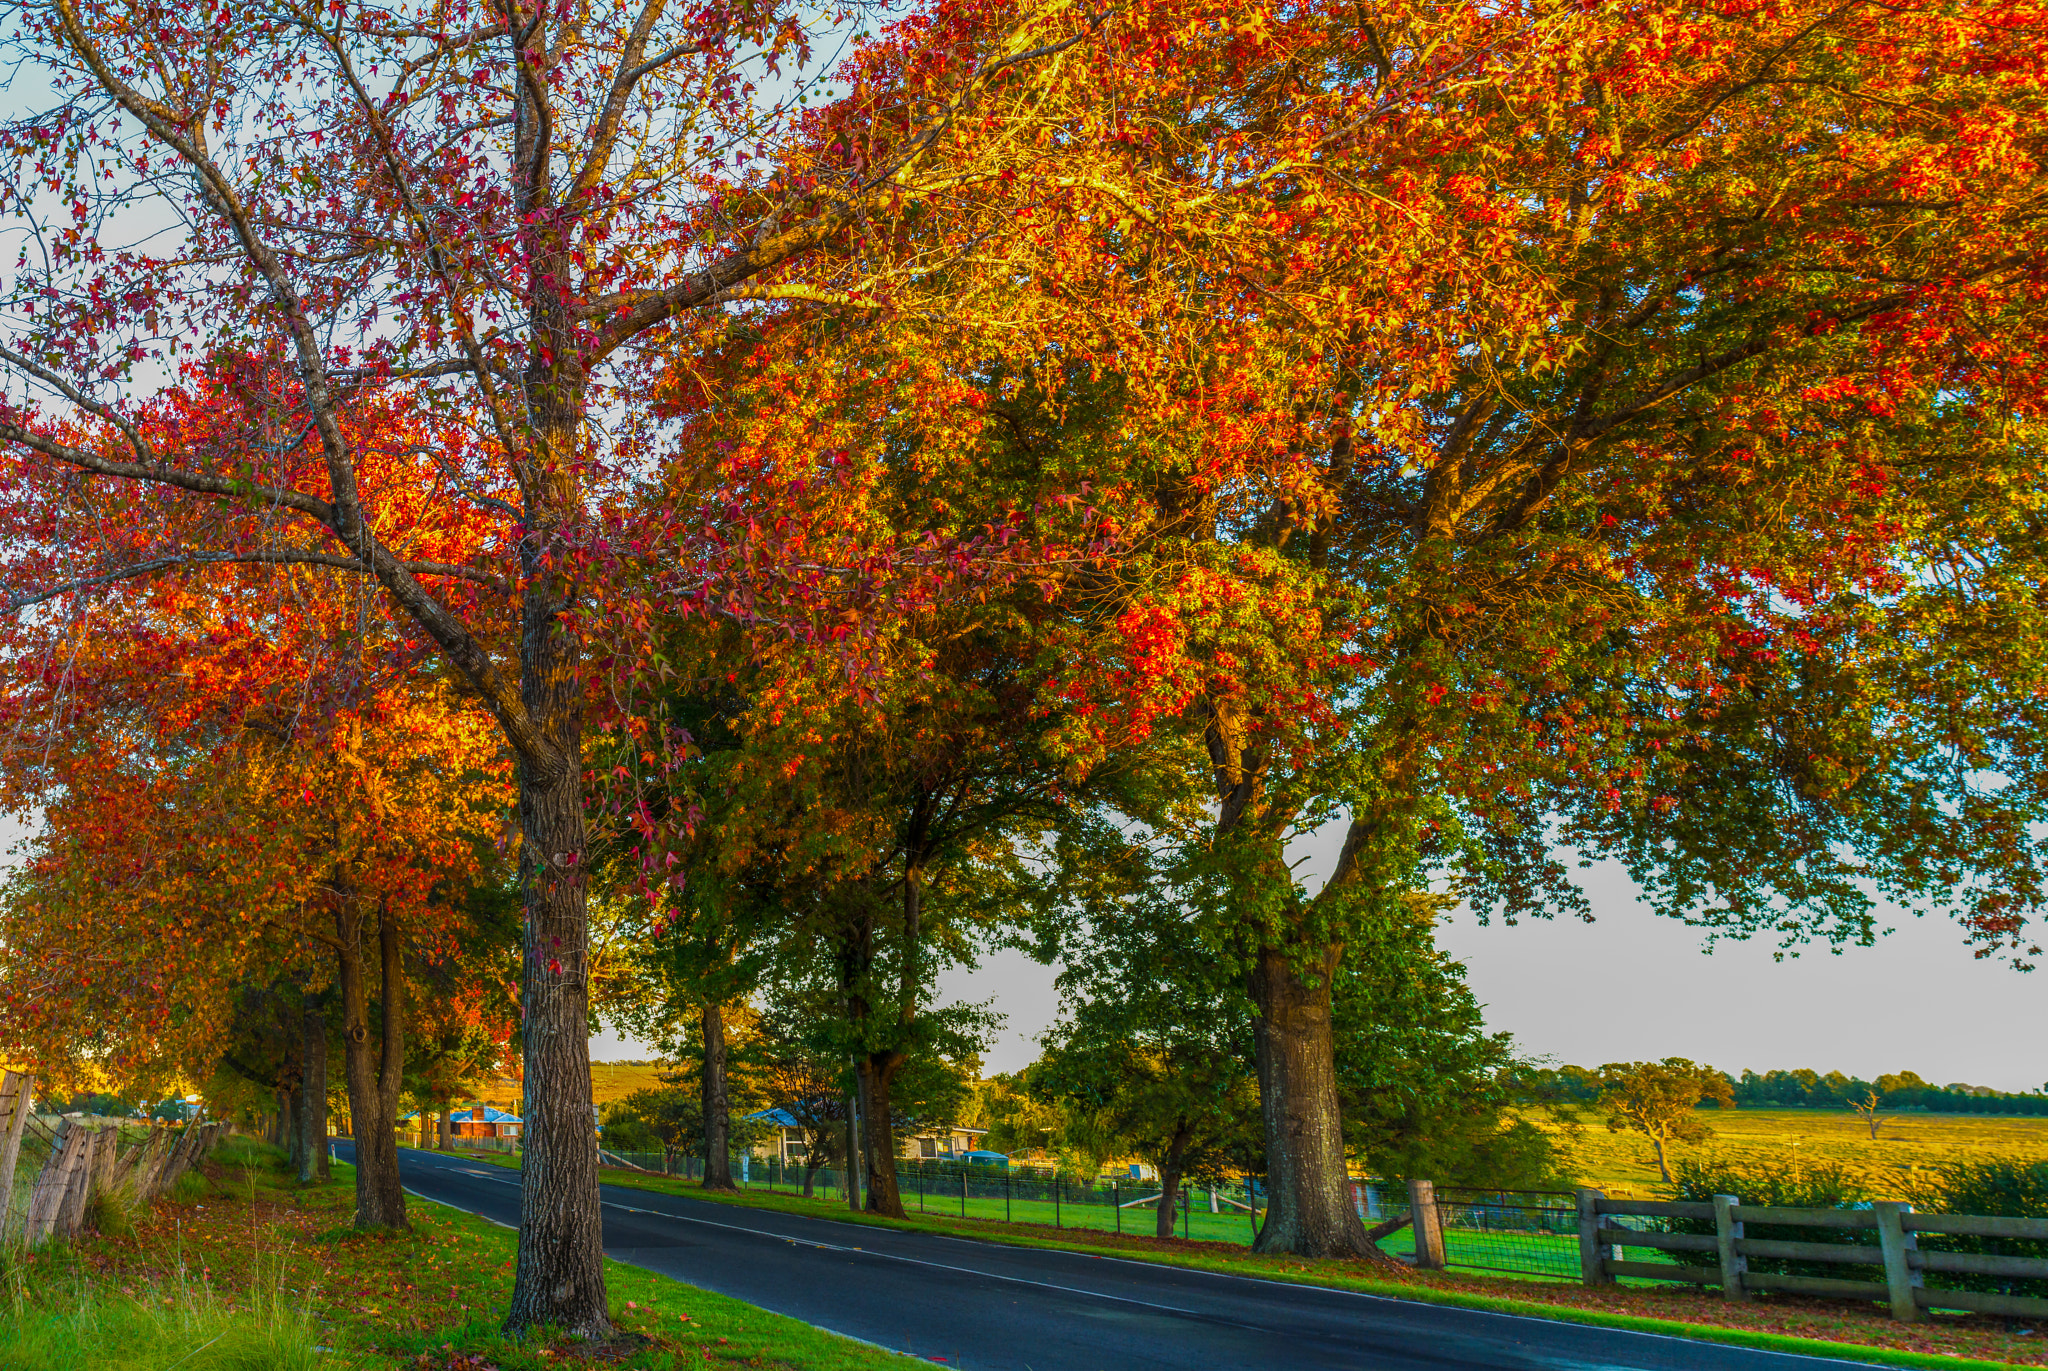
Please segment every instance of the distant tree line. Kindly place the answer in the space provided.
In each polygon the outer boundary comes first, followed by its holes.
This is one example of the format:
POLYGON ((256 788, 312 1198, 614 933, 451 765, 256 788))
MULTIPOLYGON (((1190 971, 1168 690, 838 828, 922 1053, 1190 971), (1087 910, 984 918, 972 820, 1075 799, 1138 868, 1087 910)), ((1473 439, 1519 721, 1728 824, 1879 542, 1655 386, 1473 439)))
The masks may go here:
MULTIPOLYGON (((1873 1081, 1835 1071, 1822 1073, 1809 1069, 1758 1071, 1745 1070, 1739 1077, 1728 1075, 1734 1108, 1850 1109, 1866 1101, 1873 1092, 1891 1110, 1997 1115, 2048 1116, 2048 1086, 2034 1092, 2004 1092, 1965 1083, 1933 1084, 1911 1071, 1882 1074, 1873 1081)), ((1519 1083, 1520 1093, 1531 1100, 1589 1104, 1601 1096, 1604 1088, 1600 1069, 1566 1065, 1553 1068, 1526 1068, 1519 1083)))

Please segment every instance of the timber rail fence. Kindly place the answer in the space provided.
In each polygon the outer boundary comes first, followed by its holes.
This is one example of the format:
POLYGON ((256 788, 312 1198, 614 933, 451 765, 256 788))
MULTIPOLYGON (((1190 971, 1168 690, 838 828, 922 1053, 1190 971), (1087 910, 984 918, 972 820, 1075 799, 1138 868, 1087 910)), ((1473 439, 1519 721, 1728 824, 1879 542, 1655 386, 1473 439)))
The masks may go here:
POLYGON ((152 1128, 142 1133, 113 1124, 94 1128, 69 1118, 59 1118, 52 1128, 32 1116, 33 1077, 9 1071, 0 1080, 0 1243, 18 1240, 32 1247, 53 1238, 74 1238, 86 1230, 95 1200, 110 1196, 130 1204, 144 1204, 167 1191, 218 1142, 224 1125, 200 1121, 180 1129, 152 1128), (16 1204, 16 1173, 24 1139, 34 1139, 44 1146, 44 1161, 23 1202, 16 1204))
POLYGON ((1707 1202, 1660 1202, 1611 1199, 1592 1189, 1578 1192, 1578 1231, 1582 1280, 1603 1285, 1622 1277, 1718 1286, 1728 1300, 1743 1301, 1759 1290, 1887 1302, 1895 1319, 1913 1322, 1929 1309, 1959 1310, 2012 1317, 2048 1319, 2048 1218, 1918 1213, 1903 1201, 1881 1201, 1856 1209, 1810 1209, 1745 1205, 1736 1196, 1720 1195, 1707 1202), (1650 1249, 1663 1260, 1631 1260, 1617 1255, 1619 1248, 1650 1249), (1785 1269, 1793 1266, 1849 1269, 1829 1277, 1785 1269), (1797 1232, 1799 1237, 1750 1236, 1751 1228, 1797 1232), (1626 1219, 1657 1221, 1662 1232, 1623 1225, 1626 1219), (2041 1293, 2021 1294, 2012 1288, 2025 1283, 2041 1293))

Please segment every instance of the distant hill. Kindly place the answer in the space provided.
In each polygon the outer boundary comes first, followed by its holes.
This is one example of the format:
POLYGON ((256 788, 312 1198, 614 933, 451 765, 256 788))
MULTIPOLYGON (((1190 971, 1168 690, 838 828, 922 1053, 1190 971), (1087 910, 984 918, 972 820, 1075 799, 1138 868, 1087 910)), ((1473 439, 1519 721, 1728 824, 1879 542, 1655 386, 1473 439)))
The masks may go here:
MULTIPOLYGON (((666 1068, 657 1063, 646 1061, 592 1062, 593 1103, 601 1106, 622 1098, 636 1090, 660 1086, 659 1077, 666 1068)), ((499 1076, 490 1081, 480 1093, 482 1103, 516 1113, 521 1108, 522 1088, 520 1081, 510 1076, 499 1076)))

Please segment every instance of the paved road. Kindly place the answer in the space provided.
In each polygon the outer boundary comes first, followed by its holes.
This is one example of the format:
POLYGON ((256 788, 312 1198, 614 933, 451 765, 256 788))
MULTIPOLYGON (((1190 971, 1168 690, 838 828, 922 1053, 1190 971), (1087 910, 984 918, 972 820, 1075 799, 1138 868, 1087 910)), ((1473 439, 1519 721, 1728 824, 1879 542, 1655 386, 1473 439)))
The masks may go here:
MULTIPOLYGON (((610 1256, 844 1334, 971 1371, 1599 1371, 1843 1371, 1844 1363, 1206 1273, 1150 1264, 869 1227, 605 1185, 602 1189, 605 1247, 610 1256)), ((516 1226, 519 1176, 503 1167, 402 1148, 401 1167, 409 1191, 516 1226)))

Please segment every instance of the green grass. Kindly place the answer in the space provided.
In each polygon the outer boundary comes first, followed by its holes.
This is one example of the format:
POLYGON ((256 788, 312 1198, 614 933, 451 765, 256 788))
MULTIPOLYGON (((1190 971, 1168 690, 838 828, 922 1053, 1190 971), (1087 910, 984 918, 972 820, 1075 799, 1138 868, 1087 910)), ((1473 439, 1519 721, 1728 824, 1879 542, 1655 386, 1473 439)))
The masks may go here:
POLYGON ((95 1244, 55 1245, 38 1253, 32 1264, 12 1255, 5 1270, 5 1319, 0 1321, 0 1365, 11 1371, 75 1371, 79 1368, 104 1368, 108 1371, 335 1371, 372 1365, 366 1359, 322 1350, 322 1332, 307 1311, 285 1296, 282 1265, 273 1265, 269 1278, 230 1295, 179 1262, 166 1276, 111 1285, 98 1277, 88 1260, 95 1244))
POLYGON ((490 1366, 502 1371, 535 1371, 594 1360, 623 1371, 675 1371, 683 1366, 754 1367, 785 1371, 891 1371, 915 1361, 629 1265, 605 1263, 615 1337, 596 1346, 541 1329, 513 1339, 500 1332, 515 1265, 516 1237, 511 1231, 449 1207, 412 1199, 410 1233, 368 1234, 352 1230, 353 1169, 337 1163, 331 1184, 299 1187, 276 1148, 234 1139, 188 1177, 187 1198, 167 1197, 136 1216, 132 1234, 94 1237, 14 1256, 0 1271, 0 1367, 8 1371, 173 1371, 353 1371, 490 1366))

